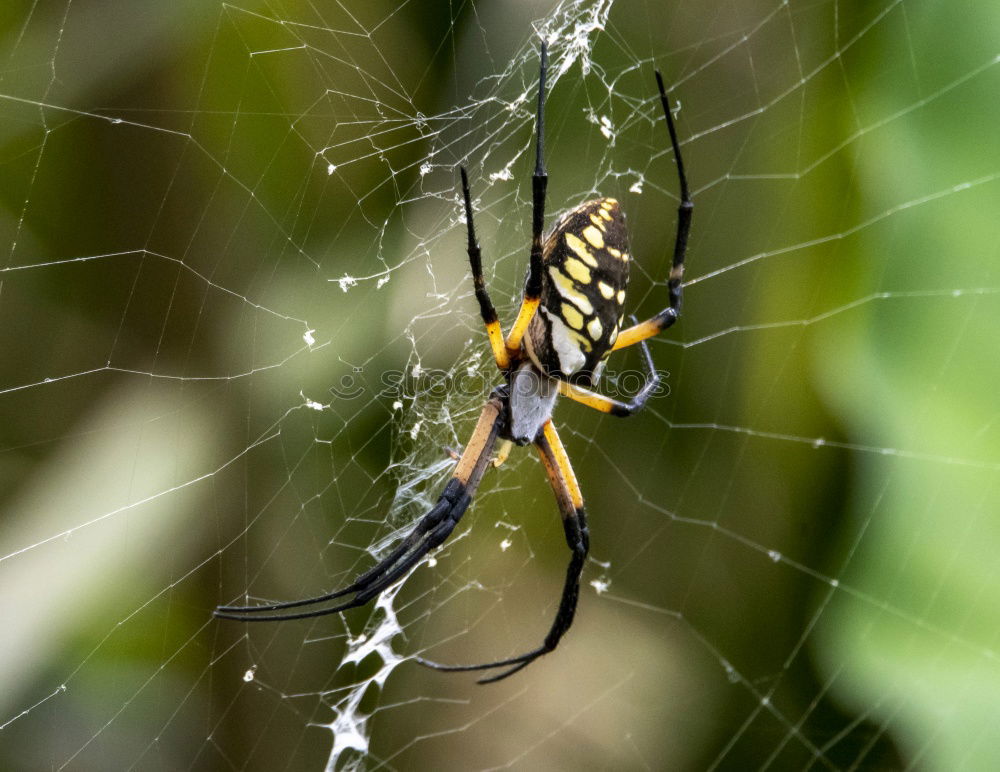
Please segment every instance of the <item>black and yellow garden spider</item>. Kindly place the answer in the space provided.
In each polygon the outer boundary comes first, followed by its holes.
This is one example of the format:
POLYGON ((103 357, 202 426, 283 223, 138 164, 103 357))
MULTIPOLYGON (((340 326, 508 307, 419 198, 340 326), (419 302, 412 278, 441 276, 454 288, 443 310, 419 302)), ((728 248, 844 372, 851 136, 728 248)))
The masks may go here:
POLYGON ((672 264, 668 280, 669 306, 648 320, 621 330, 630 256, 623 212, 614 198, 590 200, 561 215, 546 239, 542 239, 547 179, 544 163, 543 126, 547 50, 541 43, 536 125, 536 165, 532 179, 533 209, 530 263, 519 312, 506 339, 485 285, 480 250, 475 233, 466 168, 460 170, 468 237, 468 253, 476 296, 496 364, 505 381, 492 392, 452 476, 436 504, 390 554, 348 586, 334 592, 307 599, 256 606, 220 606, 214 613, 218 617, 248 621, 274 621, 316 617, 362 606, 397 582, 433 549, 445 542, 469 505, 491 460, 499 466, 513 445, 535 444, 558 503, 571 556, 558 612, 541 646, 521 655, 476 665, 446 665, 419 658, 420 663, 442 671, 505 670, 478 682, 487 683, 505 679, 556 647, 573 622, 579 593, 579 581, 590 544, 582 493, 551 416, 558 394, 613 416, 630 416, 641 409, 659 381, 645 340, 673 325, 681 310, 684 260, 693 209, 668 100, 659 70, 654 73, 676 163, 680 189, 680 201, 672 264), (611 352, 639 343, 647 376, 643 387, 630 402, 620 402, 592 391, 611 352), (350 601, 317 609, 281 614, 265 613, 325 603, 352 594, 350 601), (494 460, 493 452, 499 439, 502 443, 494 460))

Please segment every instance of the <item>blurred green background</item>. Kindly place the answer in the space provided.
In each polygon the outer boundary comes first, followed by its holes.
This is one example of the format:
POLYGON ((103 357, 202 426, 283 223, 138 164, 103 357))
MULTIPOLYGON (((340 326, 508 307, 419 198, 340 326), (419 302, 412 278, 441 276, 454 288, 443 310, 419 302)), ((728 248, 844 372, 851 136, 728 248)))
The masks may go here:
POLYGON ((357 764, 360 768, 995 769, 1000 763, 999 571, 999 383, 1000 11, 994 2, 673 2, 246 2, 9 2, 0 13, 0 631, 0 767, 14 769, 296 769, 357 764), (548 118, 549 215, 599 193, 623 200, 636 257, 629 302, 639 316, 662 309, 676 203, 675 169, 655 100, 652 67, 661 67, 671 91, 696 204, 683 320, 652 348, 670 390, 625 424, 564 403, 555 414, 589 503, 592 544, 577 621, 558 651, 498 686, 421 670, 408 656, 463 663, 507 656, 538 644, 555 611, 567 558, 561 527, 537 459, 522 450, 491 475, 449 546, 409 577, 392 604, 403 631, 381 642, 385 610, 250 628, 209 617, 216 604, 312 595, 345 583, 433 502, 451 467, 443 447, 464 444, 493 377, 469 282, 454 187, 457 163, 469 164, 490 285, 504 320, 512 319, 527 257, 536 35, 553 36, 548 118), (482 391, 455 389, 458 376, 483 380, 482 391), (406 372, 402 389, 384 389, 387 374, 406 372))

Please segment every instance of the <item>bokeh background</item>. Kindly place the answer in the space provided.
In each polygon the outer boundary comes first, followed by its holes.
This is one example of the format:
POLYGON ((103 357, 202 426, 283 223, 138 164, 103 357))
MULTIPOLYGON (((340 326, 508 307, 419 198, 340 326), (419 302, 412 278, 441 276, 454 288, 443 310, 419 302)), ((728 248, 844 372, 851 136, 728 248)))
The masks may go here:
POLYGON ((793 1, 363 2, 6 2, 0 26, 0 767, 15 769, 527 768, 993 769, 1000 763, 998 634, 1000 230, 1000 8, 984 0, 793 1), (637 259, 629 301, 640 316, 662 308, 676 202, 675 169, 654 99, 652 67, 661 67, 671 90, 696 205, 683 321, 652 348, 670 391, 626 423, 561 404, 556 415, 588 500, 593 547, 577 622, 558 651, 498 686, 420 669, 413 655, 464 663, 514 654, 539 642, 555 610, 568 554, 538 461, 523 450, 492 474, 452 541, 378 610, 250 629, 210 618, 216 604, 308 596, 347 582, 431 504, 451 468, 444 447, 463 444, 493 378, 470 289, 454 185, 457 163, 470 165, 489 277, 502 316, 511 319, 527 258, 536 40, 552 35, 553 67, 547 124, 550 216, 598 192, 624 201, 637 259))

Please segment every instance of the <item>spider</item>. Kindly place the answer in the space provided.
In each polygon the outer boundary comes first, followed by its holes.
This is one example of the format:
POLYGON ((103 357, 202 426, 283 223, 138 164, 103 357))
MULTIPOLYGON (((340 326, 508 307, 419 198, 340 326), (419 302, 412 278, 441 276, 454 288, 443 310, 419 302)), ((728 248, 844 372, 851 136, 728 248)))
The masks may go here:
POLYGON ((505 337, 484 281, 480 248, 475 233, 468 176, 463 166, 460 173, 468 240, 467 250, 478 304, 494 359, 505 381, 491 392, 471 437, 437 503, 390 554, 343 589, 313 598, 254 606, 219 606, 214 616, 248 622, 300 619, 330 614, 362 606, 402 579, 426 554, 446 541, 469 505, 489 464, 500 465, 514 445, 535 444, 555 496, 571 555, 556 616, 541 646, 520 655, 474 665, 445 665, 418 657, 420 664, 442 671, 502 671, 478 681, 485 684, 505 679, 556 648, 573 621, 578 601, 580 578, 590 544, 582 492, 551 417, 558 394, 613 416, 628 417, 639 411, 659 382, 646 340, 673 325, 680 315, 684 262, 693 209, 668 100, 659 70, 654 73, 679 177, 680 198, 672 264, 668 280, 669 306, 648 320, 621 330, 630 259, 624 216, 615 198, 589 200, 563 214, 543 239, 547 175, 544 163, 544 105, 548 47, 541 41, 536 120, 536 164, 532 179, 532 238, 529 267, 519 311, 510 332, 505 337), (646 379, 639 393, 628 403, 615 400, 592 391, 610 353, 640 343, 646 379), (321 604, 352 594, 353 598, 340 604, 290 613, 265 613, 321 604))

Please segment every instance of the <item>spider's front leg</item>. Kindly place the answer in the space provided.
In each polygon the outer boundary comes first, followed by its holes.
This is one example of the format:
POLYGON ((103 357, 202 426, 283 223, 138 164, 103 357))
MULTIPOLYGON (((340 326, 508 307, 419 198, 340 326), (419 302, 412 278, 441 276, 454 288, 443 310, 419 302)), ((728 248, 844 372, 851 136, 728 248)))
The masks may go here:
POLYGON ((676 163, 680 189, 680 203, 678 207, 678 218, 673 257, 668 280, 669 304, 667 308, 642 323, 636 324, 620 333, 612 350, 618 350, 650 338, 673 325, 680 316, 683 292, 682 280, 684 271, 684 265, 694 205, 691 199, 678 140, 661 74, 657 69, 655 73, 658 86, 660 99, 668 129, 676 163))
POLYGON ((523 337, 540 304, 543 280, 543 250, 542 237, 543 233, 546 195, 548 177, 544 161, 544 112, 545 82, 547 70, 547 45, 543 39, 540 45, 540 64, 537 100, 536 129, 536 162, 532 180, 532 241, 529 262, 529 269, 518 314, 506 340, 506 348, 513 359, 520 349, 523 337))
POLYGON ((546 192, 548 178, 544 162, 544 101, 547 66, 547 46, 543 39, 540 48, 540 68, 537 101, 536 130, 536 162, 532 180, 532 241, 528 274, 517 316, 508 336, 504 339, 496 311, 489 296, 482 270, 481 250, 475 235, 470 191, 466 169, 461 166, 460 171, 468 238, 467 250, 473 277, 475 292, 497 366, 503 371, 518 361, 523 337, 540 303, 543 278, 543 236, 546 192))
POLYGON ((475 234, 474 219, 467 173, 464 165, 460 170, 468 239, 467 251, 473 278, 475 294, 480 307, 481 317, 484 323, 496 364, 501 371, 506 370, 510 365, 510 356, 506 347, 502 330, 497 313, 486 287, 482 266, 481 250, 475 234))
POLYGON ((527 666, 540 657, 554 650, 573 622, 579 595, 580 579, 589 548, 589 535, 583 498, 569 459, 551 419, 548 419, 535 443, 555 496, 562 517, 566 540, 572 554, 567 569, 562 596, 555 618, 542 644, 537 648, 518 656, 476 665, 447 665, 417 657, 419 663, 437 670, 457 672, 506 668, 502 673, 478 680, 480 684, 492 683, 505 679, 527 666))
POLYGON ((215 617, 245 621, 276 621, 318 617, 362 606, 397 582, 431 550, 441 545, 450 535, 469 505, 490 462, 493 448, 505 422, 505 396, 498 389, 491 396, 461 457, 452 476, 434 507, 421 519, 410 533, 388 556, 349 585, 339 590, 313 598, 255 606, 219 606, 214 613, 215 617), (291 613, 265 613, 320 604, 352 594, 354 598, 341 604, 291 613))

